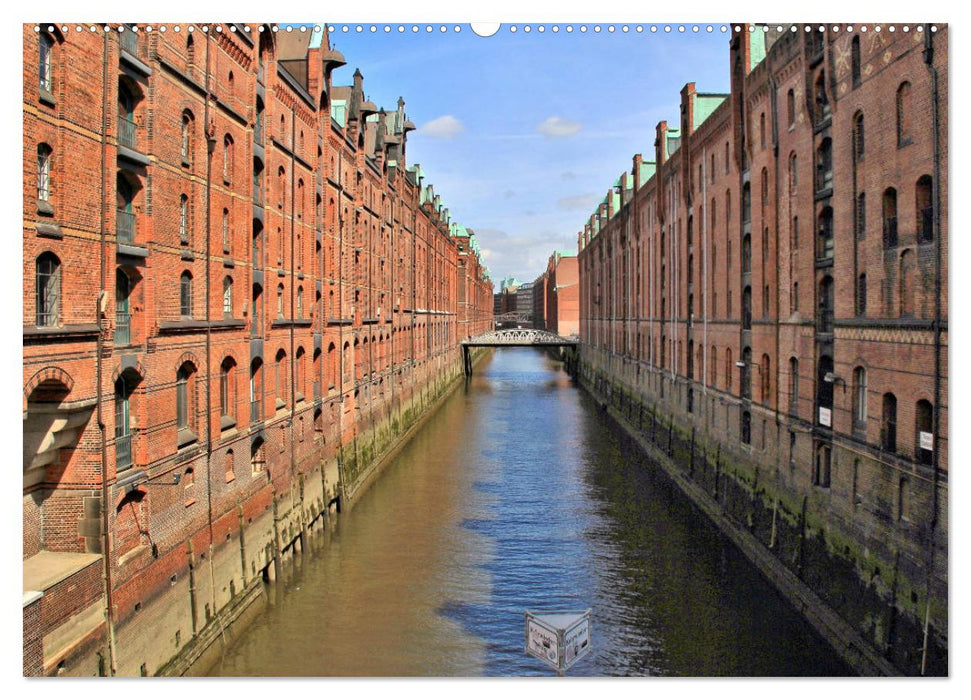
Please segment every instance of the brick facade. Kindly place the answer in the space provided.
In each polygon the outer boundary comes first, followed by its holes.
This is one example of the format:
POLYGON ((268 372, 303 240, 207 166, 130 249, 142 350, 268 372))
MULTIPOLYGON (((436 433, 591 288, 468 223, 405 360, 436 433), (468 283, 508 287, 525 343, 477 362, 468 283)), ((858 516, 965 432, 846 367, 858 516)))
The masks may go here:
MULTIPOLYGON (((424 406, 428 390, 458 368, 458 341, 492 327, 492 285, 478 255, 417 167, 406 164, 408 121, 402 100, 388 112, 365 100, 359 70, 349 86, 333 85, 332 72, 346 62, 321 33, 274 33, 267 25, 212 25, 155 31, 69 31, 24 25, 24 560, 42 553, 103 552, 107 527, 111 602, 120 641, 126 624, 187 579, 194 559, 225 546, 273 508, 299 527, 339 496, 349 497, 364 475, 325 465, 359 463, 361 435, 424 406)), ((76 605, 84 609, 105 594, 98 566, 95 586, 78 581, 76 605)), ((136 673, 139 667, 119 640, 113 671, 136 673)), ((35 653, 25 649, 25 675, 38 672, 35 653)), ((67 623, 73 612, 63 609, 50 624, 67 623)), ((237 591, 254 572, 234 573, 237 591)), ((65 660, 44 657, 44 673, 65 660)), ((163 655, 145 665, 153 673, 166 659, 163 655)))
POLYGON ((947 628, 948 375, 947 322, 948 33, 946 26, 862 32, 797 25, 780 33, 743 25, 731 38, 729 95, 700 94, 691 82, 682 89, 679 123, 659 122, 651 162, 636 154, 631 172, 623 174, 579 233, 581 369, 588 384, 607 394, 617 392, 672 417, 694 440, 696 434, 734 464, 739 483, 761 487, 776 501, 803 502, 803 522, 828 543, 800 575, 827 589, 826 562, 845 566, 877 602, 869 615, 853 618, 852 604, 830 589, 826 601, 856 624, 861 634, 906 674, 946 670, 947 628), (919 631, 929 613, 930 635, 919 631))

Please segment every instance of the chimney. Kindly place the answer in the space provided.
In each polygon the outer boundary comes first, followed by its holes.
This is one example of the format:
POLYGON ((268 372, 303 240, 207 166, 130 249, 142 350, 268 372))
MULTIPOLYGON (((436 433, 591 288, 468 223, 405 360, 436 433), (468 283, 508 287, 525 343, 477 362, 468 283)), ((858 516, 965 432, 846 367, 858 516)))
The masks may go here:
POLYGON ((642 155, 638 153, 633 156, 633 167, 634 189, 635 193, 639 190, 642 184, 641 181, 642 155))

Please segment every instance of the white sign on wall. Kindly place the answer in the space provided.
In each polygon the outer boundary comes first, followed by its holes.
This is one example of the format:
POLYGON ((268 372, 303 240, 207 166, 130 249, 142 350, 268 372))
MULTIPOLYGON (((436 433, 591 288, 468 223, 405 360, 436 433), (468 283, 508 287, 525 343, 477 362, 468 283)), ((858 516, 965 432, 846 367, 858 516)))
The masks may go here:
POLYGON ((823 407, 819 407, 819 418, 820 424, 827 427, 831 427, 831 409, 823 407))
POLYGON ((933 434, 928 432, 920 431, 919 434, 919 445, 920 449, 925 450, 933 450, 933 434))
POLYGON ((560 673, 568 669, 591 651, 592 645, 590 618, 590 609, 582 612, 563 612, 536 614, 527 610, 525 614, 525 652, 542 660, 560 673))

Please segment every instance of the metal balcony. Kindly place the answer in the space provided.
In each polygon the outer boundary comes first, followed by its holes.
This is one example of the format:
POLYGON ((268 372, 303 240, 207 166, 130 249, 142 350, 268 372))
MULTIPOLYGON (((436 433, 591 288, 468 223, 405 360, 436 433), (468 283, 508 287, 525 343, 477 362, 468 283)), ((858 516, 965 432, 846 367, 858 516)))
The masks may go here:
POLYGON ((119 470, 126 469, 132 466, 132 435, 128 434, 121 436, 116 436, 116 468, 119 470))
POLYGON ((137 139, 138 125, 129 117, 123 115, 119 115, 118 122, 118 140, 119 144, 133 150, 137 150, 137 139))
POLYGON ((134 213, 123 209, 118 209, 116 219, 116 232, 118 243, 130 244, 134 244, 136 225, 136 218, 134 213))
POLYGON ((131 336, 130 332, 131 318, 130 314, 126 311, 116 311, 116 328, 114 336, 115 345, 126 346, 130 344, 131 336))

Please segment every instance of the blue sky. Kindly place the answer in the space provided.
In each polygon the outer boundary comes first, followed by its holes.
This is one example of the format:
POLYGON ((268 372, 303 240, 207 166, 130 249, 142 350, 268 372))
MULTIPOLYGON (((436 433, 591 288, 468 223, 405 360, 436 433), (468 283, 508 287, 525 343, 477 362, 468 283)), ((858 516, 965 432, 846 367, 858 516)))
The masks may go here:
POLYGON ((692 80, 701 92, 728 92, 728 34, 719 31, 692 33, 636 31, 594 32, 590 24, 586 33, 546 30, 510 33, 506 24, 492 37, 480 37, 463 24, 461 33, 432 31, 398 33, 396 24, 387 35, 380 24, 376 33, 340 30, 344 23, 336 25, 330 41, 343 53, 348 63, 334 73, 334 84, 349 84, 355 67, 362 69, 366 95, 378 105, 392 110, 399 95, 405 98, 407 113, 419 128, 408 136, 407 163, 419 163, 456 220, 475 230, 494 283, 509 275, 530 282, 542 272, 553 249, 576 251, 576 234, 619 174, 631 168, 631 157, 638 151, 651 158, 656 123, 665 118, 675 127, 679 121, 680 88, 692 80))

